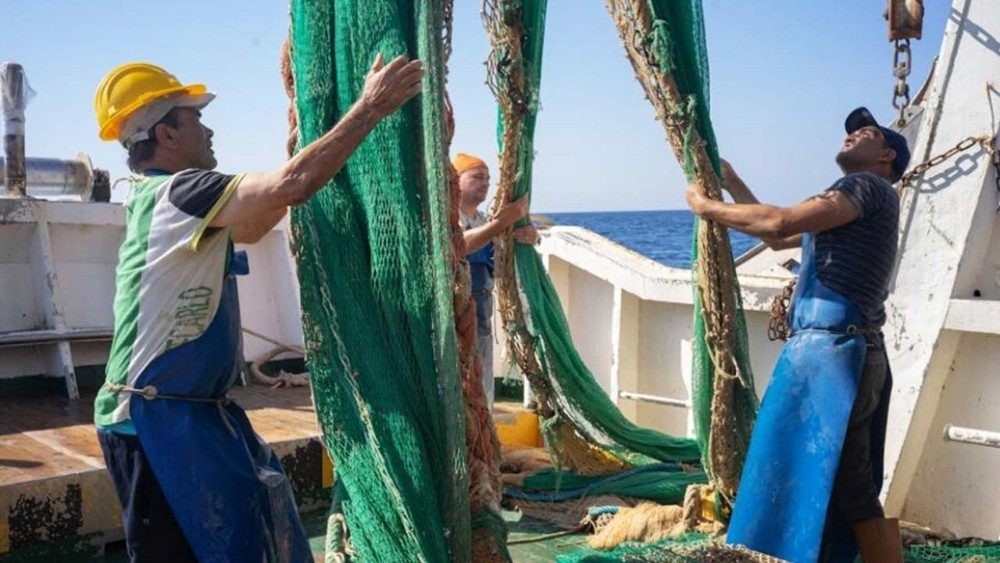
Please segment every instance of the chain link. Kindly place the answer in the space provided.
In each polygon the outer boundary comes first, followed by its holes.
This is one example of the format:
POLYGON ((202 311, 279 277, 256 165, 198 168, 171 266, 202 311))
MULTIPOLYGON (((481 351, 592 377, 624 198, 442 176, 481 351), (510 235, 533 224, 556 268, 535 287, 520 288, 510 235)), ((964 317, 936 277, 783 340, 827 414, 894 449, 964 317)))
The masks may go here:
POLYGON ((796 278, 789 281, 783 289, 782 293, 774 297, 771 304, 769 325, 767 331, 767 336, 770 341, 787 341, 789 332, 788 311, 794 292, 796 283, 796 278))
POLYGON ((905 124, 904 110, 909 106, 911 100, 909 87, 907 79, 911 71, 911 52, 909 39, 903 39, 894 41, 893 69, 892 72, 896 80, 893 91, 892 105, 899 111, 898 123, 900 127, 905 124))
POLYGON ((453 0, 445 0, 442 4, 443 19, 442 40, 442 57, 445 64, 445 76, 447 80, 447 66, 452 53, 454 9, 453 0))
POLYGON ((994 167, 998 166, 998 154, 997 150, 993 145, 994 138, 987 135, 981 135, 979 136, 970 136, 960 141, 952 148, 917 165, 912 169, 901 177, 899 181, 899 187, 900 191, 910 185, 914 179, 923 175, 926 171, 939 165, 950 159, 956 155, 977 146, 983 147, 987 152, 991 154, 991 161, 994 167))
MULTIPOLYGON (((974 147, 981 146, 990 154, 990 162, 994 169, 994 179, 998 196, 1000 196, 1000 152, 995 145, 997 138, 986 135, 970 136, 960 141, 952 148, 917 165, 900 179, 898 185, 898 189, 901 193, 914 179, 923 175, 926 171, 947 161, 953 157, 974 147)), ((769 340, 774 341, 779 340, 786 341, 789 333, 788 312, 797 279, 793 279, 784 287, 782 292, 773 298, 770 310, 770 318, 767 333, 769 340)))

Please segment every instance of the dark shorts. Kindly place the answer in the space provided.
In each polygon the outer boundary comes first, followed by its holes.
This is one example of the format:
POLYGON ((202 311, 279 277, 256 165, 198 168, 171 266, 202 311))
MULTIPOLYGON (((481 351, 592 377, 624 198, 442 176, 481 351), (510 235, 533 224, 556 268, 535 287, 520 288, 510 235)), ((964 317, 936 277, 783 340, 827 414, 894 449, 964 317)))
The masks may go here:
POLYGON ((892 379, 884 347, 879 343, 869 345, 857 394, 850 417, 830 503, 831 510, 836 511, 849 524, 885 516, 879 499, 883 474, 884 448, 888 408, 892 385, 892 379))
POLYGON ((126 538, 126 546, 130 561, 138 563, 179 562, 197 561, 173 514, 144 454, 137 436, 98 431, 99 442, 103 451, 105 461, 123 509, 123 522, 126 538))

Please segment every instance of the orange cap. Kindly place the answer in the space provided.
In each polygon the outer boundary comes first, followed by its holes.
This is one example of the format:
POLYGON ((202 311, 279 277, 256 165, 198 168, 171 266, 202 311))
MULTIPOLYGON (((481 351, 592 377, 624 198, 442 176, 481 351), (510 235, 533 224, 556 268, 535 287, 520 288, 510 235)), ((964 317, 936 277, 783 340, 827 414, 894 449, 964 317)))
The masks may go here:
POLYGON ((453 159, 452 163, 457 173, 461 174, 468 170, 479 167, 488 168, 487 164, 481 159, 473 155, 465 153, 458 153, 453 159))

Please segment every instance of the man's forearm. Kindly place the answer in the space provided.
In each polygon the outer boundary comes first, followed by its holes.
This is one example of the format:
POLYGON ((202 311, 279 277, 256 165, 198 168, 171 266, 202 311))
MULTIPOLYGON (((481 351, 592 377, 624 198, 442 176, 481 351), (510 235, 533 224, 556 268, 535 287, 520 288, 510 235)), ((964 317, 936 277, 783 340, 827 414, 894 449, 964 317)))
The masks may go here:
POLYGON ((734 174, 730 177, 726 178, 726 186, 735 203, 742 204, 758 204, 760 202, 752 192, 748 186, 743 181, 743 180, 734 174))
POLYGON ((359 100, 350 109, 328 132, 287 161, 281 170, 287 198, 286 206, 297 205, 303 203, 319 190, 344 166, 351 155, 375 126, 380 118, 363 100, 359 100))
POLYGON ((783 210, 779 207, 759 203, 735 204, 726 203, 714 200, 709 200, 700 214, 705 219, 717 222, 744 233, 763 239, 783 239, 796 233, 786 232, 783 210))
POLYGON ((464 231, 464 238, 467 255, 482 249, 486 246, 503 231, 505 225, 497 219, 492 219, 481 226, 464 231))

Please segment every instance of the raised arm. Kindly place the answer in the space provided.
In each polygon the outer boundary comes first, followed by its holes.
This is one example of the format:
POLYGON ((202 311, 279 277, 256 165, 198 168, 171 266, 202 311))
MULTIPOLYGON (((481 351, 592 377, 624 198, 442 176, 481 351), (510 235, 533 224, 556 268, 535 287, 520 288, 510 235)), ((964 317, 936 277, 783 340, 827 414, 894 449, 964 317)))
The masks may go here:
MULTIPOLYGON (((759 200, 748 186, 735 171, 728 161, 722 159, 723 185, 724 189, 730 194, 734 202, 738 204, 760 204, 759 200)), ((758 237, 769 247, 774 250, 779 250, 801 246, 802 234, 794 234, 787 237, 774 238, 770 237, 758 237)), ((731 227, 737 230, 744 231, 735 227, 731 227)))
POLYGON ((379 121, 396 110, 420 91, 423 71, 420 61, 410 61, 403 55, 386 64, 379 54, 366 79, 360 98, 327 133, 306 147, 276 170, 246 175, 210 225, 216 227, 231 227, 236 242, 254 242, 281 220, 287 207, 304 203, 342 169, 350 156, 379 121))
POLYGON ((231 229, 231 236, 234 242, 245 244, 252 244, 257 242, 270 231, 284 218, 287 213, 287 208, 283 207, 278 209, 266 211, 255 220, 249 220, 238 223, 231 229))
POLYGON ((471 254, 485 247, 505 229, 523 217, 527 215, 529 202, 526 195, 515 201, 505 204, 495 218, 491 219, 481 226, 464 231, 464 238, 467 254, 471 254))
POLYGON ((809 232, 818 232, 832 229, 851 222, 859 217, 859 210, 851 200, 840 191, 828 191, 790 207, 782 207, 758 203, 727 203, 708 198, 701 184, 693 184, 687 189, 686 196, 691 210, 697 215, 765 240, 784 240, 809 232))

